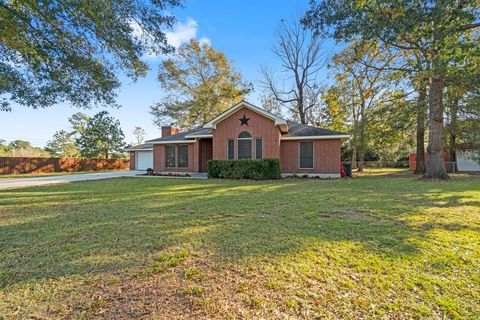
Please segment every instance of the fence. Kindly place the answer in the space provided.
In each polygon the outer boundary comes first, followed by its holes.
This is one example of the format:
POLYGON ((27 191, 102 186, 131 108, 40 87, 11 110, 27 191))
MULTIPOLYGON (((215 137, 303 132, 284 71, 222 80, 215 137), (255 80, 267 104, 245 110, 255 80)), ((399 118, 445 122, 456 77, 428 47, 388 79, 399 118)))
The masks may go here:
POLYGON ((57 172, 99 171, 104 170, 121 170, 129 168, 129 159, 96 159, 74 158, 40 158, 18 157, 0 157, 0 174, 46 173, 57 172))

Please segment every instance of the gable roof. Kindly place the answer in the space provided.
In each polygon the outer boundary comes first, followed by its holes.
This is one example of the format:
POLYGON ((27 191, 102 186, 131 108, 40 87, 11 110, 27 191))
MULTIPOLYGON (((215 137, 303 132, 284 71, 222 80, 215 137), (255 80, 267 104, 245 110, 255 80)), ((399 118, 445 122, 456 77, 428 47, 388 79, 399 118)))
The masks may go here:
POLYGON ((286 120, 274 114, 256 106, 245 101, 241 101, 225 111, 220 114, 216 117, 211 120, 204 125, 203 128, 208 128, 215 129, 217 124, 227 118, 234 113, 242 108, 247 108, 261 115, 274 121, 276 126, 279 126, 281 132, 288 132, 288 125, 286 120))

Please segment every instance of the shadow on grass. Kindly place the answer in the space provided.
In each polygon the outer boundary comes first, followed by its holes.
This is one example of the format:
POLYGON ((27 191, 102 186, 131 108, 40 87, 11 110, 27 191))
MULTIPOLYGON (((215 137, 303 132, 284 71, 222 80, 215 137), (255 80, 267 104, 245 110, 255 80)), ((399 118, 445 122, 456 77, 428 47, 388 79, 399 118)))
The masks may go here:
POLYGON ((473 228, 467 224, 428 222, 415 227, 406 222, 404 218, 420 213, 426 208, 450 206, 478 205, 478 201, 469 199, 462 193, 480 185, 478 179, 470 183, 450 183, 438 184, 406 179, 359 179, 352 181, 286 180, 271 182, 208 181, 163 179, 120 178, 111 180, 80 182, 67 185, 0 191, 0 247, 0 287, 23 282, 96 272, 116 272, 132 267, 144 267, 152 253, 178 246, 211 251, 218 260, 236 260, 253 256, 273 257, 303 250, 307 247, 327 242, 348 241, 360 245, 363 249, 387 259, 417 254, 418 250, 413 240, 428 237, 427 229, 440 228, 450 231, 473 228))

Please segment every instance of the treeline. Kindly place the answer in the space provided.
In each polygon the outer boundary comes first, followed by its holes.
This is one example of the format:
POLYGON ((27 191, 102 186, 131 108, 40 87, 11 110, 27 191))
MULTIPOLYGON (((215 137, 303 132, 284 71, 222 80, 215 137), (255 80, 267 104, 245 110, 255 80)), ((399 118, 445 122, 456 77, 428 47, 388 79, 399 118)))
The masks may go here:
POLYGON ((105 110, 96 114, 92 117, 82 113, 76 113, 69 118, 70 129, 56 131, 51 140, 48 141, 45 148, 35 147, 30 144, 30 142, 22 140, 16 140, 8 143, 4 140, 0 140, 0 156, 9 157, 71 157, 94 158, 122 158, 126 157, 125 150, 126 145, 124 141, 124 135, 118 120, 110 116, 105 110))

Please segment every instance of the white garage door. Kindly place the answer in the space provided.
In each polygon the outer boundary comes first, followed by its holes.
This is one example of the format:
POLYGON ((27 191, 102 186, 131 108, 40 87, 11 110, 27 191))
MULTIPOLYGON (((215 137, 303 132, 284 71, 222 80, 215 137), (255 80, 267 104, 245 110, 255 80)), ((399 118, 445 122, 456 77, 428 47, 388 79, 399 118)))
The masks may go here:
POLYGON ((153 168, 153 151, 137 151, 136 154, 136 159, 135 163, 136 167, 136 170, 145 170, 148 168, 153 168))

